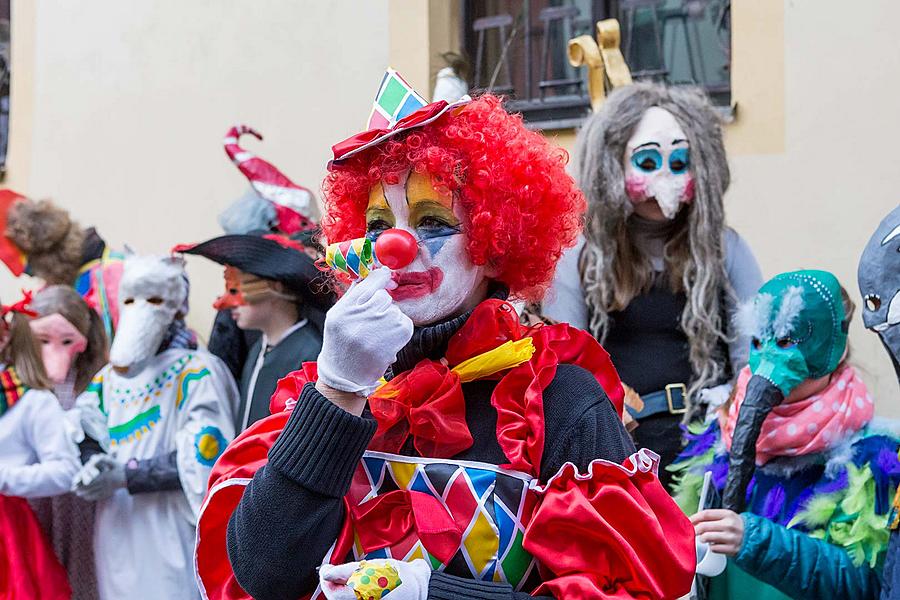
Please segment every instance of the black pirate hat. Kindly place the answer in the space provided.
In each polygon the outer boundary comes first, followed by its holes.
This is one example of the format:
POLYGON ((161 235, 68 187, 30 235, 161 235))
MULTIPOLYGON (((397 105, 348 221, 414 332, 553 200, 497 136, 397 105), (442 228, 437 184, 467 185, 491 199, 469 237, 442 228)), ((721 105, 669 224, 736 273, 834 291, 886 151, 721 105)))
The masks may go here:
POLYGON ((297 294, 307 302, 326 310, 334 303, 334 297, 327 279, 316 265, 317 248, 284 236, 275 234, 260 235, 247 234, 243 235, 224 235, 196 244, 180 244, 171 251, 202 256, 225 266, 230 266, 263 279, 281 282, 285 288, 297 294))

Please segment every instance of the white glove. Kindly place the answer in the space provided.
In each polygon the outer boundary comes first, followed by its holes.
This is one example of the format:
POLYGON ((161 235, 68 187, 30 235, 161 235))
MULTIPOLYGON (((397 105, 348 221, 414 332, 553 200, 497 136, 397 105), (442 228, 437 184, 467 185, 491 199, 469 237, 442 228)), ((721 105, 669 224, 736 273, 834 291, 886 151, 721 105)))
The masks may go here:
POLYGON ((127 481, 124 465, 107 454, 94 454, 73 478, 72 489, 77 496, 88 501, 99 501, 110 497, 119 489, 126 487, 127 481))
MULTIPOLYGON (((395 568, 400 576, 401 584, 384 596, 390 600, 427 600, 431 569, 428 563, 422 559, 417 559, 407 563, 392 559, 365 560, 366 565, 376 567, 387 564, 395 568)), ((361 562, 353 562, 340 565, 323 565, 319 571, 321 589, 328 600, 356 600, 357 596, 354 590, 346 585, 347 581, 360 566, 361 562)))
POLYGON ((396 359, 397 353, 412 339, 413 323, 394 303, 386 289, 392 283, 390 269, 382 267, 372 271, 365 279, 351 286, 347 292, 327 313, 324 328, 322 349, 318 358, 318 377, 321 382, 334 389, 368 396, 378 385, 386 370, 396 359))

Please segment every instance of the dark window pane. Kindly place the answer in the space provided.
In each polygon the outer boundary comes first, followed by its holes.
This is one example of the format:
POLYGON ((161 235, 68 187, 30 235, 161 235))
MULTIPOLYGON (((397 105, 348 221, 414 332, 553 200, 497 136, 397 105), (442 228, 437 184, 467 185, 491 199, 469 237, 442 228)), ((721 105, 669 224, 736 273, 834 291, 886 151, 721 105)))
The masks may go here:
POLYGON ((11 44, 10 33, 10 0, 0 0, 0 181, 5 177, 7 158, 10 100, 10 48, 11 44))
POLYGON ((585 69, 575 69, 568 64, 566 48, 568 40, 582 34, 595 35, 594 24, 603 18, 616 17, 620 20, 623 38, 622 49, 636 79, 650 79, 675 84, 690 83, 706 87, 717 104, 730 104, 730 0, 466 0, 464 4, 464 49, 472 62, 472 87, 474 91, 488 90, 507 96, 509 109, 522 112, 530 126, 555 128, 576 126, 589 111, 585 69))

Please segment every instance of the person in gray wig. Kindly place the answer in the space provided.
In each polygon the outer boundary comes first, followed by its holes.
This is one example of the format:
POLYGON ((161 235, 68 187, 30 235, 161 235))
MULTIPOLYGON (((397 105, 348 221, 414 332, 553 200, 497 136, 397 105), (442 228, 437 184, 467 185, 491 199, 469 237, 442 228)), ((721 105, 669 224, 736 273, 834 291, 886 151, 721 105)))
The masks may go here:
MULTIPOLYGON (((716 387, 727 382, 746 364, 749 341, 732 331, 731 320, 738 303, 752 296, 763 282, 760 270, 747 243, 725 223, 723 201, 730 177, 718 116, 702 91, 641 82, 612 91, 601 110, 588 119, 577 140, 574 173, 588 201, 584 239, 563 258, 544 304, 545 315, 590 331, 610 353, 624 383, 641 395, 643 410, 629 409, 640 425, 633 431, 637 444, 660 453, 662 466, 671 462, 681 449, 680 421, 700 417, 705 406, 726 400, 727 390, 716 387)), ((671 475, 660 469, 665 484, 671 475)))

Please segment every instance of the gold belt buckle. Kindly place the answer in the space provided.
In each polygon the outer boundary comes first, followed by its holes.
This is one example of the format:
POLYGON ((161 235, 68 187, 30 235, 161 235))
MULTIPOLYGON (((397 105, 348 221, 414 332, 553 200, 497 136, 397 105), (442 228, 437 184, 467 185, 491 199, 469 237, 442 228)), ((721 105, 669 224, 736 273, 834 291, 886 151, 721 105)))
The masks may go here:
POLYGON ((674 415, 687 413, 687 389, 685 384, 681 383, 677 383, 675 384, 666 384, 665 389, 669 412, 674 415), (675 409, 673 404, 672 391, 674 389, 680 389, 682 394, 682 399, 684 407, 679 409, 675 409))

